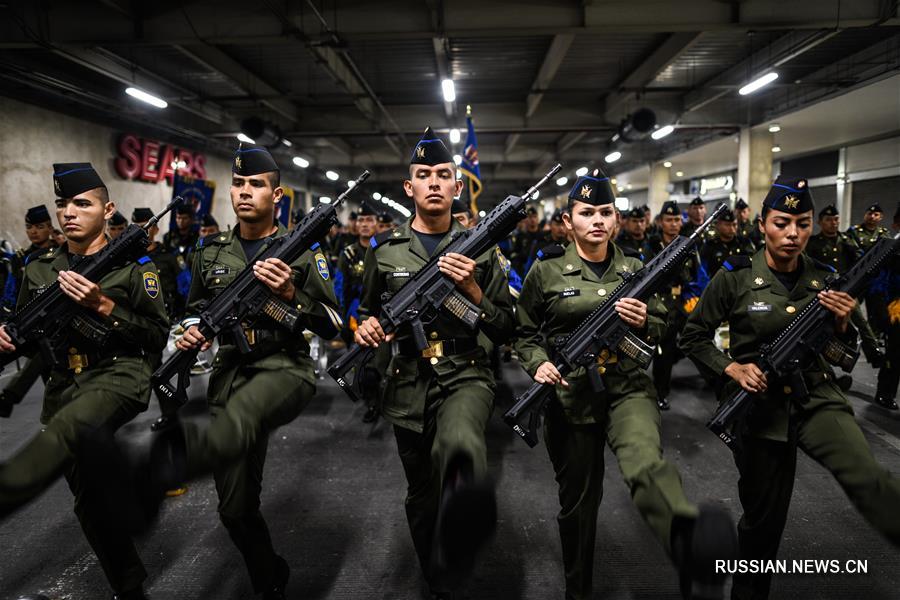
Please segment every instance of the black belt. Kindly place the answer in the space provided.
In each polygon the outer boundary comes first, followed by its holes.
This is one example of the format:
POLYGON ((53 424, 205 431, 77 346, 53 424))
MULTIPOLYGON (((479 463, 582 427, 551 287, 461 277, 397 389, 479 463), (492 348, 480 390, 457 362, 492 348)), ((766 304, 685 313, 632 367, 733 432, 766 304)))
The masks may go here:
POLYGON ((59 366, 63 369, 79 374, 84 370, 95 366, 101 362, 112 358, 123 357, 142 357, 146 355, 139 347, 138 349, 121 347, 105 348, 101 351, 89 350, 83 350, 73 346, 66 349, 66 352, 59 362, 59 366))
MULTIPOLYGON (((243 334, 249 346, 253 347, 268 341, 285 341, 291 338, 287 335, 282 332, 266 328, 259 329, 255 328, 243 328, 243 334)), ((237 340, 234 333, 228 331, 219 336, 220 345, 237 345, 237 340)))
POLYGON ((419 350, 413 338, 409 337, 398 340, 398 353, 403 356, 413 358, 429 358, 453 355, 462 354, 472 351, 478 348, 478 342, 476 338, 453 338, 437 340, 428 340, 429 346, 423 350, 419 350))

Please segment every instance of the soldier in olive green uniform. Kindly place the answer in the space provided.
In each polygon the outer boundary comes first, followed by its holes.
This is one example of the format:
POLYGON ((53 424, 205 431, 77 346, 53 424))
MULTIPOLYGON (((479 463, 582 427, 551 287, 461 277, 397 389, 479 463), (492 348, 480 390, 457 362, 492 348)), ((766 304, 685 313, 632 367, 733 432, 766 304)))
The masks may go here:
MULTIPOLYGON (((753 244, 753 234, 756 228, 754 221, 750 216, 750 211, 749 206, 743 198, 739 198, 735 204, 734 212, 737 224, 737 235, 749 241, 753 244)), ((755 245, 754 243, 754 249, 757 249, 755 245)))
MULTIPOLYGON (((692 199, 687 208, 688 216, 688 221, 682 226, 681 233, 685 237, 689 236, 705 221, 707 213, 707 209, 703 200, 699 196, 692 199)), ((712 236, 712 232, 707 229, 701 242, 712 236)))
MULTIPOLYGON (((726 559, 729 539, 734 544, 733 526, 728 516, 716 509, 700 510, 686 498, 677 469, 663 458, 660 443, 660 419, 651 380, 633 359, 614 356, 597 368, 606 389, 595 393, 586 370, 578 369, 563 379, 550 360, 549 348, 559 339, 571 333, 596 306, 622 282, 621 272, 636 272, 644 266, 639 260, 625 256, 608 238, 615 218, 613 205, 615 196, 607 177, 595 170, 592 176, 579 177, 570 193, 566 224, 575 239, 567 248, 548 249, 527 275, 516 307, 518 324, 516 349, 525 370, 539 383, 555 384, 556 397, 549 404, 543 433, 559 487, 560 512, 558 519, 565 571, 567 600, 591 598, 596 524, 604 474, 603 447, 607 443, 615 455, 634 502, 653 533, 682 570, 682 592, 692 598, 692 579, 717 585, 720 595, 722 579, 696 570, 693 562, 722 542, 726 559)), ((661 338, 665 327, 662 304, 654 297, 649 305, 628 297, 615 304, 620 317, 651 345, 661 338)))
MULTIPOLYGON (((147 249, 147 255, 151 258, 158 269, 161 291, 169 317, 173 320, 176 316, 175 313, 177 289, 177 277, 180 270, 175 256, 166 250, 164 246, 156 240, 159 229, 155 224, 148 232, 150 243, 147 249)), ((142 227, 154 216, 150 208, 135 208, 132 215, 132 223, 142 227)))
MULTIPOLYGON (((160 435, 154 444, 148 478, 154 485, 145 489, 150 501, 160 501, 163 492, 186 480, 213 471, 218 494, 220 518, 244 558, 255 591, 265 600, 283 600, 289 575, 288 564, 275 552, 259 503, 269 433, 295 419, 313 396, 315 385, 314 368, 304 336, 288 332, 264 316, 243 325, 243 334, 252 351, 242 355, 232 334, 220 336, 207 393, 212 421, 206 430, 187 423, 160 435)), ((282 224, 273 225, 275 204, 283 198, 279 171, 270 153, 262 146, 242 143, 234 156, 231 200, 239 223, 234 229, 199 240, 192 263, 192 282, 187 308, 188 314, 196 314, 203 302, 213 299, 247 267, 279 298, 297 308, 305 327, 330 340, 342 327, 327 262, 318 245, 289 265, 276 258, 253 262, 271 239, 287 233, 282 224)), ((200 333, 194 317, 186 317, 182 323, 187 332, 175 344, 181 350, 210 345, 200 333)))
MULTIPOLYGON (((842 342, 854 344, 856 335, 849 319, 857 302, 844 292, 822 292, 825 280, 834 270, 801 254, 812 230, 813 204, 805 179, 779 176, 763 203, 764 248, 751 261, 734 259, 714 277, 683 331, 682 347, 703 373, 717 381, 720 400, 730 396, 742 388, 756 397, 748 415, 733 428, 739 444, 734 458, 741 476, 737 487, 744 512, 738 527, 742 559, 775 560, 786 520, 794 482, 798 447, 832 473, 861 514, 894 544, 900 546, 900 482, 876 462, 845 398, 835 383, 832 369, 820 356, 801 370, 810 396, 799 399, 787 381, 764 375, 757 364, 760 346, 773 340, 806 305, 817 297, 824 307, 835 314, 835 333, 842 342), (730 356, 719 351, 711 341, 715 328, 726 319, 730 326, 730 356)), ((733 600, 768 597, 771 574, 747 574, 734 577, 733 600)))
MULTIPOLYGON (((865 213, 863 223, 855 225, 848 229, 847 233, 858 245, 862 253, 868 251, 877 240, 890 235, 889 230, 880 225, 883 217, 883 211, 879 203, 869 205, 865 213)), ((876 334, 880 336, 884 334, 888 327, 888 316, 887 305, 883 296, 877 293, 866 293, 864 301, 869 322, 876 334)))
POLYGON ((709 277, 713 276, 727 259, 733 256, 750 256, 756 251, 750 241, 737 235, 737 225, 734 213, 727 209, 717 217, 715 228, 715 235, 707 238, 702 244, 699 251, 701 261, 709 277))
MULTIPOLYGON (((505 343, 514 328, 508 284, 494 248, 473 260, 458 254, 444 255, 439 262, 440 269, 481 313, 477 330, 470 330, 449 314, 441 314, 426 330, 429 347, 419 352, 408 327, 401 328, 391 346, 396 351, 388 367, 382 414, 393 427, 408 485, 406 511, 415 549, 433 592, 442 593, 458 585, 471 567, 475 553, 495 528, 496 508, 493 489, 485 483, 487 467, 485 429, 493 407, 495 383, 484 348, 477 341, 481 331, 495 344, 505 343)), ((364 319, 356 332, 356 343, 375 347, 386 340, 378 322, 382 293, 396 293, 432 256, 440 254, 455 233, 465 230, 451 215, 452 198, 460 192, 463 183, 455 178, 455 164, 443 143, 428 128, 413 152, 409 178, 403 186, 416 205, 416 215, 396 229, 374 237, 366 259, 360 316, 364 319)))
MULTIPOLYGON (((146 409, 149 398, 149 377, 166 340, 166 318, 155 267, 148 257, 113 271, 96 285, 70 269, 82 259, 101 250, 108 242, 103 233, 105 221, 115 210, 102 181, 88 163, 54 164, 54 182, 57 195, 57 215, 68 236, 68 244, 32 259, 26 267, 20 298, 20 306, 58 280, 63 291, 86 310, 83 315, 107 336, 103 344, 83 337, 74 328, 67 334, 66 343, 47 381, 41 420, 45 428, 0 467, 0 516, 9 512, 49 486, 63 472, 75 497, 75 513, 118 599, 143 599, 142 583, 147 575, 129 536, 108 523, 86 486, 84 465, 75 458, 83 439, 102 430, 111 433, 146 409)), ((0 328, 0 351, 12 351, 10 340, 0 328)))
POLYGON ((623 231, 616 237, 615 242, 618 247, 623 248, 628 248, 638 254, 643 254, 646 250, 648 239, 646 235, 646 223, 644 213, 642 209, 637 207, 626 213, 623 225, 623 231))

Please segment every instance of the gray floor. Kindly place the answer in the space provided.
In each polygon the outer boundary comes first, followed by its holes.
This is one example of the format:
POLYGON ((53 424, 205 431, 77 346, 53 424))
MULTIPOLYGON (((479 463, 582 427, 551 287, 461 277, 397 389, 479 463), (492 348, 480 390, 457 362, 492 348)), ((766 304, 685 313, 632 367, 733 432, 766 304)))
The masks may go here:
MULTIPOLYGON (((292 564, 291 599, 420 599, 420 571, 410 543, 403 510, 404 481, 390 429, 381 421, 371 427, 360 422, 362 407, 351 404, 330 380, 323 380, 309 409, 301 418, 271 436, 263 505, 277 548, 292 564)), ((561 560, 555 522, 557 508, 553 475, 543 446, 529 450, 495 416, 488 431, 491 471, 499 486, 500 521, 497 536, 484 555, 465 593, 472 599, 562 598, 561 560)), ((792 509, 780 557, 788 559, 867 559, 868 575, 787 575, 776 579, 772 598, 900 598, 899 553, 863 521, 827 472, 803 457, 800 462, 792 509)), ((217 520, 215 493, 209 480, 194 482, 186 495, 168 500, 158 527, 138 543, 150 574, 148 589, 154 600, 252 598, 252 593, 240 559, 217 520)), ((64 481, 0 526, 0 600, 38 591, 56 599, 92 600, 108 597, 103 575, 80 532, 64 481)), ((606 492, 599 520, 595 584, 597 598, 678 598, 675 573, 633 508, 612 456, 607 452, 606 492)), ((665 452, 681 471, 689 498, 719 500, 737 517, 741 511, 736 496, 736 473, 726 448, 702 427, 713 406, 711 395, 688 362, 677 365, 671 411, 663 415, 665 452)), ((875 455, 886 468, 900 475, 900 414, 883 411, 867 403, 874 389, 874 372, 865 364, 859 365, 850 395, 875 455)), ((40 390, 37 386, 9 420, 0 420, 0 458, 7 457, 37 430, 40 390)), ((518 393, 526 382, 518 367, 507 367, 506 378, 518 393)), ((152 409, 132 427, 144 428, 153 418, 152 409)), ((194 380, 193 395, 202 395, 203 382, 194 380)))

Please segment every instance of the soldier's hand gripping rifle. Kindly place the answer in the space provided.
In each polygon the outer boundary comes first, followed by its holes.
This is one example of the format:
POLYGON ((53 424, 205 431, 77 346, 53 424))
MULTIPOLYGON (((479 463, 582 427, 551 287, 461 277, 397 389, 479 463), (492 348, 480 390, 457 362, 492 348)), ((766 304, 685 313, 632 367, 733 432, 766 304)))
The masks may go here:
MULTIPOLYGON (((507 237, 525 216, 526 203, 532 195, 562 168, 558 163, 542 179, 520 196, 509 196, 478 222, 474 228, 456 233, 451 241, 440 254, 434 256, 390 298, 383 301, 378 319, 382 329, 387 336, 409 322, 417 349, 422 350, 428 347, 424 326, 432 321, 443 311, 453 315, 471 329, 476 329, 481 311, 456 289, 454 282, 438 270, 438 258, 449 253, 458 253, 474 260, 507 237)), ((328 373, 341 386, 355 403, 363 396, 363 372, 374 353, 375 348, 356 345, 329 367, 328 373)))
MULTIPOLYGON (((808 390, 802 375, 802 369, 806 367, 819 355, 831 364, 847 372, 852 370, 859 355, 858 348, 851 348, 836 338, 834 330, 834 314, 822 306, 817 296, 801 310, 773 342, 760 346, 758 366, 767 377, 787 378, 790 382, 791 394, 793 398, 804 399, 808 397, 808 390)), ((845 273, 827 280, 823 291, 832 290, 845 292, 856 298, 864 292, 869 282, 893 255, 900 251, 900 239, 881 238, 845 273)), ((736 450, 737 433, 728 429, 752 407, 753 395, 741 388, 737 393, 722 402, 707 425, 732 451, 736 450)))
MULTIPOLYGON (((265 315, 289 331, 299 333, 300 315, 297 309, 276 297, 268 286, 254 276, 252 264, 248 264, 227 286, 200 311, 197 327, 205 339, 210 341, 224 332, 231 331, 240 351, 247 354, 252 350, 241 327, 244 322, 265 315)), ((333 203, 316 205, 288 234, 273 239, 253 262, 274 258, 290 264, 326 236, 331 227, 338 222, 337 209, 349 194, 358 189, 371 174, 365 170, 356 180, 354 185, 345 190, 333 203)), ((190 384, 190 371, 200 350, 199 346, 189 350, 177 350, 151 375, 151 384, 160 403, 162 416, 154 425, 155 429, 161 429, 187 400, 187 389, 190 384), (177 376, 175 385, 170 381, 177 376)))
MULTIPOLYGON (((563 377, 580 367, 586 367, 594 392, 602 392, 605 388, 599 369, 616 353, 634 360, 645 369, 653 357, 653 348, 633 333, 630 326, 621 319, 614 306, 617 301, 624 298, 634 298, 646 303, 652 296, 669 282, 673 273, 688 259, 706 229, 727 207, 723 203, 688 237, 678 236, 658 254, 638 271, 619 273, 623 280, 584 320, 572 333, 557 342, 553 363, 563 377)), ((534 382, 530 387, 503 416, 505 422, 531 447, 537 445, 542 412, 553 390, 553 385, 534 382)))
MULTIPOLYGON (((108 338, 109 331, 103 323, 61 290, 59 282, 55 282, 28 302, 4 323, 6 330, 16 348, 14 352, 0 354, 0 370, 18 357, 39 350, 48 366, 56 365, 59 352, 70 328, 74 328, 78 333, 100 346, 108 338)), ((150 242, 147 231, 178 204, 184 200, 177 195, 164 210, 153 216, 142 228, 132 223, 119 236, 112 240, 97 253, 86 257, 71 269, 96 284, 110 272, 136 260, 145 254, 150 242)))

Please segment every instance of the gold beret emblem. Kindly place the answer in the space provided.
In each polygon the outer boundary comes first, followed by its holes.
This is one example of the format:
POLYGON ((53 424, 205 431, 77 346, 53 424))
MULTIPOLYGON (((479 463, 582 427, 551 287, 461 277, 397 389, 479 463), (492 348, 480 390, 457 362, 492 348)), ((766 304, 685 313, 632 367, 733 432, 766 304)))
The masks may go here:
POLYGON ((238 156, 236 156, 234 162, 235 166, 239 169, 241 168, 241 158, 238 154, 238 156))
POLYGON ((580 191, 580 194, 581 198, 590 198, 592 191, 592 189, 587 185, 583 185, 583 186, 580 191))
POLYGON ((417 159, 424 159, 425 157, 425 150, 424 146, 418 145, 420 146, 417 146, 415 151, 417 159))

